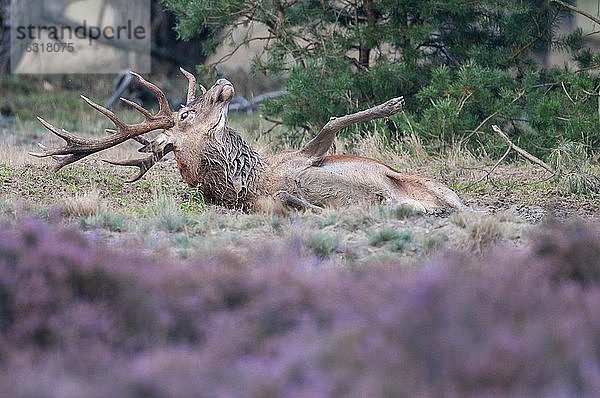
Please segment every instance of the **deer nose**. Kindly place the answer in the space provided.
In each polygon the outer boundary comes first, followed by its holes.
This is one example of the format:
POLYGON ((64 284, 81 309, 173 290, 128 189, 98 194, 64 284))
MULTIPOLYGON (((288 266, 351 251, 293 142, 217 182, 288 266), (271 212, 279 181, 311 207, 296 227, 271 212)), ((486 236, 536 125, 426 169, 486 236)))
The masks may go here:
POLYGON ((218 85, 228 85, 232 86, 232 83, 227 80, 228 79, 220 78, 222 79, 218 79, 215 84, 218 85))

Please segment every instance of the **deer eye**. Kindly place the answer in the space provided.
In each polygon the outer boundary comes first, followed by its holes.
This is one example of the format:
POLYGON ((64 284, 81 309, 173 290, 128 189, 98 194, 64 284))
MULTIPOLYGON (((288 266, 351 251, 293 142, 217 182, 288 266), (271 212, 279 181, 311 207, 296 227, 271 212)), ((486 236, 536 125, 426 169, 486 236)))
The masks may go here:
POLYGON ((185 120, 188 116, 189 115, 189 111, 187 111, 183 112, 180 116, 180 120, 182 121, 185 120))

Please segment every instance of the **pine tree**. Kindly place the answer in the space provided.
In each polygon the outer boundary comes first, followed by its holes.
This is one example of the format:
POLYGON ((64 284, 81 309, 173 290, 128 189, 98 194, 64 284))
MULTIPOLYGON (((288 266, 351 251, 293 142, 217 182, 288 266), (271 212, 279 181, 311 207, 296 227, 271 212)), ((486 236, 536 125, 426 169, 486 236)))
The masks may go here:
MULTIPOLYGON (((286 76, 285 95, 267 102, 263 112, 281 119, 284 124, 294 128, 306 127, 314 129, 325 123, 330 116, 349 113, 403 94, 407 101, 406 111, 378 130, 393 140, 399 134, 415 134, 432 147, 457 143, 491 152, 502 150, 502 144, 489 133, 491 124, 501 125, 517 143, 543 157, 563 141, 579 141, 591 155, 600 148, 600 122, 598 109, 599 77, 589 73, 600 70, 600 56, 583 47, 583 36, 580 29, 567 36, 557 35, 559 22, 569 15, 568 2, 532 0, 383 0, 329 1, 303 0, 276 1, 190 0, 164 0, 165 6, 179 16, 177 29, 182 38, 190 38, 201 32, 210 31, 205 51, 210 52, 231 33, 235 25, 258 21, 268 27, 270 37, 266 50, 268 57, 254 60, 254 70, 277 76, 286 76), (534 60, 536 53, 557 49, 568 53, 578 64, 578 71, 568 67, 544 69, 534 60)), ((361 134, 365 126, 359 126, 347 134, 361 134)))

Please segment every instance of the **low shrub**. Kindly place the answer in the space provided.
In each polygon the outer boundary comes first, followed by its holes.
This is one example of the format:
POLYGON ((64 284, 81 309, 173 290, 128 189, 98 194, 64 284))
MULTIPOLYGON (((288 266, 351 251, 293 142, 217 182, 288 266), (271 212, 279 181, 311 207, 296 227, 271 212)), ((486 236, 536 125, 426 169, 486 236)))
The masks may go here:
POLYGON ((26 219, 0 230, 0 389, 5 397, 205 397, 220 396, 253 397, 282 396, 340 397, 387 396, 507 396, 595 396, 600 386, 600 236, 597 229, 580 225, 550 225, 535 235, 529 248, 520 252, 497 250, 483 258, 449 253, 416 267, 371 265, 353 270, 325 265, 320 259, 305 255, 298 241, 286 247, 262 244, 244 258, 225 253, 182 261, 151 258, 124 246, 119 252, 77 232, 26 219))
POLYGON ((330 256, 335 250, 338 246, 339 242, 337 236, 331 233, 325 232, 313 232, 308 239, 308 245, 316 256, 320 258, 324 258, 330 256))

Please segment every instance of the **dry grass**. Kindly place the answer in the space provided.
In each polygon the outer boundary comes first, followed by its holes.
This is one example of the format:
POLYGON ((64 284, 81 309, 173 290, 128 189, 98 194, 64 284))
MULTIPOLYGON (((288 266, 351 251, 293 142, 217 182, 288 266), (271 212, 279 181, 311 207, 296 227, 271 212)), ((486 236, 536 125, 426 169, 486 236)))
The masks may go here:
POLYGON ((99 191, 95 189, 82 194, 76 194, 71 197, 63 199, 58 205, 61 210, 63 215, 67 217, 86 217, 96 215, 106 205, 103 201, 99 191))
POLYGON ((480 255, 495 244, 499 242, 504 234, 502 219, 498 216, 492 215, 473 213, 461 212, 452 215, 450 218, 452 222, 462 229, 463 231, 456 245, 458 249, 473 253, 480 255))
POLYGON ((28 150, 22 147, 16 146, 5 141, 0 144, 0 164, 10 167, 18 167, 31 164, 37 160, 28 154, 28 150))
MULTIPOLYGON (((87 229, 101 230, 112 245, 120 247, 123 241, 133 240, 150 253, 188 257, 218 249, 231 251, 243 256, 259 241, 297 241, 310 253, 340 265, 352 267, 372 261, 386 264, 389 259, 407 259, 432 255, 441 250, 456 249, 477 253, 481 253, 496 243, 503 242, 519 245, 523 243, 530 224, 517 216, 511 216, 505 206, 503 212, 485 215, 466 213, 442 216, 416 215, 399 206, 352 207, 340 209, 328 209, 318 214, 307 212, 293 212, 285 216, 240 213, 213 206, 186 206, 195 200, 180 181, 172 161, 160 164, 142 181, 129 185, 121 181, 128 173, 96 160, 91 160, 81 166, 68 169, 58 174, 52 174, 45 168, 37 166, 10 166, 1 171, 8 177, 11 191, 21 194, 19 201, 26 204, 24 208, 43 207, 50 208, 58 206, 66 217, 65 222, 78 224, 87 229), (40 181, 33 184, 29 180, 40 181)), ((21 214, 9 196, 3 195, 5 214, 21 214)), ((483 198, 492 197, 484 191, 483 198)))
MULTIPOLYGON (((273 215, 243 214, 212 206, 204 207, 194 192, 189 191, 181 181, 172 156, 153 167, 144 179, 134 184, 123 182, 136 171, 105 164, 100 159, 123 159, 145 156, 137 152, 138 143, 127 143, 88 158, 53 175, 50 170, 51 160, 36 159, 26 154, 40 141, 49 146, 62 145, 62 141, 56 138, 32 118, 18 123, 12 131, 0 130, 3 140, 0 149, 0 177, 3 190, 0 196, 0 210, 7 218, 16 218, 30 208, 43 217, 52 208, 59 208, 65 216, 65 221, 102 232, 112 245, 119 247, 127 240, 132 240, 151 253, 188 257, 218 249, 227 249, 242 256, 254 247, 257 241, 278 241, 299 242, 307 251, 331 262, 351 267, 369 262, 385 264, 391 259, 397 260, 432 255, 439 251, 453 249, 481 253, 496 243, 522 244, 531 223, 539 223, 547 212, 543 203, 548 203, 548 186, 525 186, 522 181, 532 181, 532 168, 504 164, 478 188, 459 193, 471 206, 488 209, 489 215, 459 213, 451 216, 416 215, 402 207, 392 206, 355 207, 325 210, 320 214, 294 212, 285 216, 273 215), (506 216, 508 210, 517 214, 516 219, 506 216)), ((375 131, 357 141, 337 140, 337 151, 375 158, 405 172, 414 172, 442 180, 454 188, 466 185, 492 162, 456 146, 436 156, 428 155, 418 137, 410 134, 401 137, 391 146, 375 131)), ((38 110, 52 124, 74 131, 100 135, 111 123, 74 97, 72 103, 60 105, 72 107, 71 114, 53 113, 51 103, 42 104, 38 110)), ((254 146, 266 155, 283 149, 272 141, 275 135, 263 133, 273 126, 255 114, 250 117, 232 115, 231 124, 254 146)), ((590 215, 598 213, 599 205, 577 198, 568 203, 561 195, 555 201, 572 213, 590 215)), ((138 120, 139 116, 124 110, 117 111, 127 121, 138 120)))

